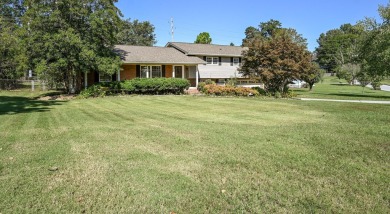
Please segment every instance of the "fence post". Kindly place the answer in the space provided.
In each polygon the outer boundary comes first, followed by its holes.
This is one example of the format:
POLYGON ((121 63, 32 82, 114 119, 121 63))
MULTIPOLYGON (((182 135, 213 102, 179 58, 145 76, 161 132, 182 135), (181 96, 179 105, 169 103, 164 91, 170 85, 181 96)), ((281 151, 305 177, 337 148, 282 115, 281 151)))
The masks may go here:
POLYGON ((34 91, 35 89, 34 80, 31 80, 31 90, 34 91))

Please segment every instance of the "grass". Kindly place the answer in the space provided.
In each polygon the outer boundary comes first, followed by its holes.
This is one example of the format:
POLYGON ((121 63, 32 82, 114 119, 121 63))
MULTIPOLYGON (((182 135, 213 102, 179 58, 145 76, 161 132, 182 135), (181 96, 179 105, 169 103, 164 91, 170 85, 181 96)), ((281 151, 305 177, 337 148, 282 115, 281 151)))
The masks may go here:
POLYGON ((390 92, 385 91, 375 90, 366 87, 364 89, 360 86, 352 86, 347 84, 345 80, 340 80, 336 77, 330 77, 325 77, 323 82, 315 84, 312 91, 306 88, 298 89, 292 89, 298 95, 298 97, 311 98, 338 99, 353 100, 390 100, 390 92))
POLYGON ((364 212, 377 213, 390 213, 390 191, 389 182, 390 172, 389 138, 390 110, 388 105, 344 103, 304 102, 297 100, 286 100, 235 98, 220 98, 185 96, 132 96, 66 101, 40 101, 28 98, 38 95, 25 92, 0 92, 0 213, 97 213, 127 213, 131 212, 152 213, 266 213, 273 212, 306 213, 325 212, 348 213, 364 212))

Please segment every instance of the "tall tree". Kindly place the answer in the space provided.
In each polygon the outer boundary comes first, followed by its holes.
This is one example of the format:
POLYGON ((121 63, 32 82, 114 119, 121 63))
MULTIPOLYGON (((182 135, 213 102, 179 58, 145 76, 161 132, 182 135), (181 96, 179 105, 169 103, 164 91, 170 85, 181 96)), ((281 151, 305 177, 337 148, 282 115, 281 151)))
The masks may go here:
POLYGON ((390 76, 390 11, 390 2, 385 6, 380 6, 378 10, 380 15, 382 19, 382 23, 378 23, 374 21, 369 19, 365 20, 366 25, 369 29, 363 40, 363 44, 360 50, 360 56, 363 63, 363 72, 368 72, 373 79, 373 81, 377 81, 381 79, 385 76, 390 76))
POLYGON ((113 51, 114 46, 117 42, 116 37, 120 23, 120 12, 114 4, 117 0, 48 0, 43 3, 38 3, 34 0, 25 0, 25 4, 28 9, 23 17, 24 39, 31 65, 41 78, 49 83, 63 85, 70 94, 81 89, 81 80, 82 72, 89 72, 96 71, 107 74, 112 74, 118 71, 121 63, 119 56, 115 55, 113 51))
POLYGON ((254 38, 258 38, 258 37, 266 39, 271 39, 273 36, 275 34, 282 30, 291 38, 294 42, 303 46, 307 46, 307 39, 303 38, 301 34, 298 34, 296 30, 291 28, 283 28, 281 23, 277 20, 272 19, 266 22, 260 22, 259 27, 260 28, 256 28, 251 26, 245 29, 245 36, 246 36, 243 40, 243 46, 248 46, 254 38))
POLYGON ((157 42, 156 39, 156 35, 154 34, 154 30, 155 28, 151 23, 147 21, 141 22, 136 19, 132 21, 129 19, 125 20, 122 20, 122 23, 118 35, 117 33, 118 44, 127 45, 149 46, 153 46, 157 42))
POLYGON ((363 34, 364 30, 363 26, 359 24, 355 25, 348 24, 340 25, 340 28, 327 31, 325 34, 321 34, 317 42, 320 44, 316 50, 319 65, 330 72, 335 72, 339 71, 342 65, 349 63, 355 64, 359 64, 358 56, 360 42, 363 34))
POLYGON ((194 42, 194 43, 205 44, 211 44, 212 40, 212 38, 211 38, 209 33, 207 32, 203 32, 199 34, 194 42))
POLYGON ((281 28, 274 31, 270 31, 265 35, 255 37, 247 41, 248 49, 243 52, 243 63, 239 71, 244 75, 259 77, 264 84, 266 90, 272 93, 278 92, 283 93, 287 92, 287 86, 291 81, 300 79, 302 74, 307 72, 307 71, 311 66, 311 55, 307 48, 293 40, 289 31, 281 28))
POLYGON ((25 70, 26 60, 24 49, 24 47, 21 43, 20 36, 20 18, 24 12, 23 1, 19 0, 5 0, 0 3, 0 79, 16 79, 23 76, 25 70))

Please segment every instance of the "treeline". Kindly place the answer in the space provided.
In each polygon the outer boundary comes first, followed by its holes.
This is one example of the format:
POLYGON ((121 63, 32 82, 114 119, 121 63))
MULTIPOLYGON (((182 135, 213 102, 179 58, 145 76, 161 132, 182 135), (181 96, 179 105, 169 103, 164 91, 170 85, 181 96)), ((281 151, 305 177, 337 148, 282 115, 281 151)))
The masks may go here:
POLYGON ((115 5, 116 0, 47 0, 43 1, 27 0, 1 0, 0 5, 0 79, 16 79, 26 76, 27 71, 30 70, 50 87, 63 88, 68 92, 78 92, 81 88, 81 75, 85 72, 96 71, 107 74, 113 74, 119 70, 121 62, 120 58, 113 51, 115 44, 146 45, 150 46, 156 43, 153 25, 148 22, 141 22, 137 20, 123 20, 121 12, 115 5))
POLYGON ((343 24, 337 29, 333 29, 321 34, 318 40, 319 45, 315 52, 319 65, 329 72, 334 73, 340 78, 347 80, 350 84, 354 84, 356 80, 363 84, 371 82, 374 87, 379 87, 380 81, 390 75, 390 4, 383 6, 379 6, 379 13, 381 20, 379 21, 372 18, 367 18, 358 22, 354 25, 350 24, 343 24))

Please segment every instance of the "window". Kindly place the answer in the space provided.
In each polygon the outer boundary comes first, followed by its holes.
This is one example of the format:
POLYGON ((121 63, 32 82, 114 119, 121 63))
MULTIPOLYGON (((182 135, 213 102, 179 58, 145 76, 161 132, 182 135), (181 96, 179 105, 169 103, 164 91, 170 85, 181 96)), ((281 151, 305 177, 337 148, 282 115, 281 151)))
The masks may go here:
POLYGON ((149 78, 148 66, 141 66, 141 70, 140 75, 141 78, 149 78))
POLYGON ((206 58, 207 64, 212 64, 216 65, 219 64, 219 58, 217 57, 208 57, 206 58))
POLYGON ((99 82, 111 82, 112 80, 112 76, 107 74, 101 73, 99 73, 99 82))
POLYGON ((181 66, 174 66, 174 73, 175 71, 174 76, 176 78, 182 78, 183 76, 183 67, 181 66))
POLYGON ((234 66, 238 66, 239 64, 239 58, 233 58, 233 64, 234 66))
POLYGON ((151 66, 151 74, 152 72, 151 78, 161 78, 162 76, 161 66, 151 66))
POLYGON ((162 77, 162 71, 161 66, 141 66, 140 69, 140 77, 143 78, 158 78, 162 77))

